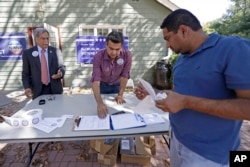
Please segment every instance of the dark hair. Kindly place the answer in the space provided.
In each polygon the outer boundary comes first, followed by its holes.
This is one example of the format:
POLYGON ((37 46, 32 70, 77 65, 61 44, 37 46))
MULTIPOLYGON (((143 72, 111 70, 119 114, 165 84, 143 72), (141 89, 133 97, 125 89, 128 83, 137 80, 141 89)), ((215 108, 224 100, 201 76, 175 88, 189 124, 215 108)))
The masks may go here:
POLYGON ((113 31, 109 33, 106 38, 106 43, 110 40, 114 43, 119 43, 123 44, 124 42, 123 34, 121 32, 115 31, 113 31))
POLYGON ((196 16, 191 13, 190 11, 183 9, 177 9, 168 15, 163 21, 160 27, 161 29, 166 28, 169 32, 172 31, 175 33, 176 33, 180 25, 184 25, 189 26, 192 30, 196 31, 202 28, 202 27, 199 21, 196 16))

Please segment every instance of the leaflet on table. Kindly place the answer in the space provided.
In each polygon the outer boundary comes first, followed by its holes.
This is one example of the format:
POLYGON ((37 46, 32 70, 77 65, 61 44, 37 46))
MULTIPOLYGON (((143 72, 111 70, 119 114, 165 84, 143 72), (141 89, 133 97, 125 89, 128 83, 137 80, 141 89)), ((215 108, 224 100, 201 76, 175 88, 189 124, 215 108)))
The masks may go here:
POLYGON ((110 128, 110 122, 109 115, 108 115, 104 118, 102 119, 100 118, 96 115, 91 115, 89 116, 80 116, 78 119, 79 122, 76 122, 74 130, 109 130, 110 128))
POLYGON ((139 114, 135 113, 123 113, 125 114, 110 115, 111 119, 112 129, 116 130, 117 129, 122 129, 133 128, 146 126, 146 122, 145 122, 143 117, 139 114))
POLYGON ((145 122, 147 125, 154 124, 163 123, 167 121, 162 117, 162 115, 158 113, 149 113, 147 114, 142 114, 142 118, 143 117, 145 122))
POLYGON ((33 127, 37 129, 38 129, 47 133, 49 133, 57 128, 58 128, 62 127, 65 122, 67 118, 73 118, 73 115, 64 115, 60 117, 51 117, 45 118, 38 123, 38 124, 33 127))

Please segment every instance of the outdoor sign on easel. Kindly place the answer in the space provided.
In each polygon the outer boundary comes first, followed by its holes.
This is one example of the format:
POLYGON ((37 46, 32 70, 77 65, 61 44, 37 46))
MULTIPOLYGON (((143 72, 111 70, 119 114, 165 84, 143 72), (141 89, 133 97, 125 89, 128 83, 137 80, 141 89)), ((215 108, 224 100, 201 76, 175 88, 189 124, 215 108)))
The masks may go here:
POLYGON ((26 38, 25 33, 21 33, 15 32, 17 33, 0 33, 0 60, 21 60, 23 50, 26 49, 26 38))
MULTIPOLYGON (((77 63, 86 64, 92 64, 94 55, 101 49, 105 48, 106 46, 106 36, 77 36, 76 39, 76 45, 77 63)), ((128 37, 126 36, 124 36, 124 42, 123 47, 124 49, 128 49, 128 37)))

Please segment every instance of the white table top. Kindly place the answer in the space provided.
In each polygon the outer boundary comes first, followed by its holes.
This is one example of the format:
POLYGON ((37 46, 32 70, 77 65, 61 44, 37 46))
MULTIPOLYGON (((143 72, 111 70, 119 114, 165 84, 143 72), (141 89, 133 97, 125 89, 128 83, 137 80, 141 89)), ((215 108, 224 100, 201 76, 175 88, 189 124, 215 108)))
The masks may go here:
MULTIPOLYGON (((84 115, 97 115, 97 108, 95 100, 93 94, 80 94, 68 95, 64 94, 62 95, 54 95, 56 100, 48 101, 49 95, 44 95, 39 97, 28 104, 22 109, 18 111, 15 115, 23 114, 25 112, 34 109, 39 108, 43 110, 43 117, 60 117, 66 114, 73 115, 73 118, 67 119, 62 127, 56 129, 49 133, 46 133, 42 131, 32 127, 26 127, 14 128, 9 125, 5 123, 0 124, 0 142, 14 143, 33 142, 56 141, 88 140, 92 139, 107 138, 119 138, 127 136, 150 135, 158 135, 163 134, 168 132, 169 128, 169 122, 167 113, 163 112, 159 109, 154 106, 153 105, 151 111, 157 112, 164 115, 167 120, 164 124, 158 124, 148 125, 144 127, 127 129, 117 130, 74 131, 74 121, 77 116, 84 115), (47 102, 43 105, 38 104, 40 99, 45 99, 47 102)), ((108 106, 109 112, 111 114, 117 111, 117 106, 119 110, 130 110, 140 102, 133 94, 126 94, 124 96, 126 103, 123 105, 118 105, 113 100, 115 95, 103 95, 104 100, 108 106)))

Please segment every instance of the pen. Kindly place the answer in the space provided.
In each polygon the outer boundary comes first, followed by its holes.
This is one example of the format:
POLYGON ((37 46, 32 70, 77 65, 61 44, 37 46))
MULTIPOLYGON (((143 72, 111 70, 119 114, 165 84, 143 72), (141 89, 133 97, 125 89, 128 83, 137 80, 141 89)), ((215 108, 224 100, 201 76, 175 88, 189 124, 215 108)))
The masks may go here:
POLYGON ((143 117, 139 114, 136 114, 135 112, 135 116, 137 120, 137 121, 144 122, 144 121, 143 117))
POLYGON ((124 114, 126 112, 124 111, 118 111, 118 112, 111 114, 113 115, 124 114))
POLYGON ((78 128, 81 121, 81 116, 78 120, 77 126, 78 128))
POLYGON ((81 117, 77 118, 76 117, 75 122, 77 127, 79 127, 80 121, 81 121, 81 117))

